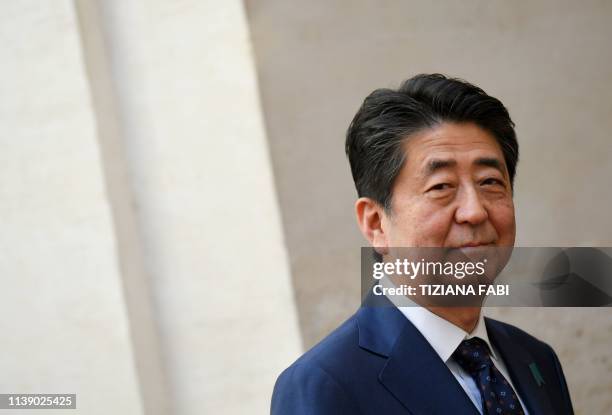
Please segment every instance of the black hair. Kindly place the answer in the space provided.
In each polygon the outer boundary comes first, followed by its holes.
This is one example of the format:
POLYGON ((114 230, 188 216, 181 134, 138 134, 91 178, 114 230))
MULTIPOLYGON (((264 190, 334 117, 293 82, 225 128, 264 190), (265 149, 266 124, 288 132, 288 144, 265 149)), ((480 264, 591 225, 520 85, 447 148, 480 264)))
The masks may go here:
POLYGON ((349 160, 352 174, 359 197, 368 197, 373 199, 387 210, 391 212, 392 186, 405 161, 403 142, 413 134, 439 125, 445 122, 474 123, 494 136, 502 150, 512 186, 518 161, 519 151, 514 125, 505 106, 497 99, 488 95, 480 88, 461 79, 447 77, 440 74, 420 74, 403 82, 399 89, 377 89, 367 96, 352 121, 346 133, 345 150, 349 160))

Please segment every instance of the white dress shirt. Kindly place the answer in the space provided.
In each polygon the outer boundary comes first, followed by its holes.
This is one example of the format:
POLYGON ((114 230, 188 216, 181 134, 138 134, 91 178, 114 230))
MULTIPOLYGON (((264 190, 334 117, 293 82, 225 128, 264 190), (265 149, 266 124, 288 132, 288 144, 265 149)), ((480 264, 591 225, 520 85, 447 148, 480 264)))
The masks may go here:
MULTIPOLYGON (((528 415, 526 407, 510 377, 505 364, 499 353, 490 342, 483 316, 481 311, 476 327, 471 333, 467 332, 425 308, 415 304, 414 306, 397 306, 402 313, 419 331, 429 343, 451 372, 481 414, 483 413, 481 394, 474 379, 451 357, 454 352, 463 340, 477 337, 485 341, 490 348, 493 364, 510 384, 517 395, 525 414, 528 415)), ((386 278, 382 278, 381 285, 389 287, 394 284, 386 278)), ((397 305, 392 296, 388 296, 390 300, 397 305)), ((403 302, 407 299, 402 299, 402 304, 403 302)))

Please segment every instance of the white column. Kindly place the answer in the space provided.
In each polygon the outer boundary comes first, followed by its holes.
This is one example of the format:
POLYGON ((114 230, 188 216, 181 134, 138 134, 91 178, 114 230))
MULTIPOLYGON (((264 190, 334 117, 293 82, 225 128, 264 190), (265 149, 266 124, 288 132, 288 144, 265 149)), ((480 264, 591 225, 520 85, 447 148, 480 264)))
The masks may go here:
MULTIPOLYGON (((154 304, 161 337, 161 350, 168 379, 171 414, 232 413, 267 413, 275 376, 301 352, 289 271, 257 89, 255 71, 243 7, 241 1, 105 1, 81 3, 86 8, 95 5, 99 13, 94 19, 102 29, 122 143, 130 191, 134 199, 135 230, 139 235, 145 274, 150 277, 154 304)), ((145 402, 155 388, 142 379, 145 402)), ((136 356, 147 346, 135 340, 136 356)), ((129 231, 118 230, 118 239, 130 238, 129 231)), ((84 33, 93 26, 84 21, 84 33)), ((89 62, 98 65, 95 55, 89 62)), ((94 88, 99 79, 92 77, 94 88)))
POLYGON ((142 410, 137 378, 132 357, 129 326, 125 307, 111 212, 107 199, 96 132, 96 122, 82 60, 77 19, 71 1, 4 1, 0 6, 0 38, 2 42, 0 93, 0 271, 2 282, 0 293, 0 330, 2 334, 0 360, 0 392, 5 393, 77 393, 77 410, 53 411, 68 414, 141 414, 142 410))

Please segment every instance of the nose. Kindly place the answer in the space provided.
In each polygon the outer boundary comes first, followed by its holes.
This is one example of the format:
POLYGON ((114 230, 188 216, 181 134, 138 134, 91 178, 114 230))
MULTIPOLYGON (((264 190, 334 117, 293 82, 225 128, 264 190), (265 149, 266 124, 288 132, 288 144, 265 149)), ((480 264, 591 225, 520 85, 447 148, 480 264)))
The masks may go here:
POLYGON ((455 219, 457 223, 462 224, 464 223, 472 225, 479 225, 488 219, 488 213, 480 198, 480 196, 475 188, 471 186, 463 189, 460 193, 458 200, 458 205, 455 214, 455 219))

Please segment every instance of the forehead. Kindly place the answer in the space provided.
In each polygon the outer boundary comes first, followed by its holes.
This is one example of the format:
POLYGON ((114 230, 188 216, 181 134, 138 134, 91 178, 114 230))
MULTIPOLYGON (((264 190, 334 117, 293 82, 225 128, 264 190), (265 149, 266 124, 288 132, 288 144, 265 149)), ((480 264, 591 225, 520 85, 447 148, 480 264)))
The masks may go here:
POLYGON ((499 145, 492 135, 474 123, 444 123, 433 128, 422 131, 411 136, 406 142, 404 147, 407 156, 405 164, 405 168, 414 172, 423 170, 433 160, 454 160, 458 166, 466 163, 471 164, 474 160, 485 157, 499 159, 503 163, 503 154, 499 145))

